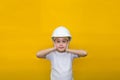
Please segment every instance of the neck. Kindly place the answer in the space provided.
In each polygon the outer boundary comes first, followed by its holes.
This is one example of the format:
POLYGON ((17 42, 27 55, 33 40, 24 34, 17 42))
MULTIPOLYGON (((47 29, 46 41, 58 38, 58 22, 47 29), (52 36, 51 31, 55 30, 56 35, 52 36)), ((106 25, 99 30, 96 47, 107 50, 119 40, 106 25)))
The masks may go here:
POLYGON ((56 50, 61 53, 67 52, 65 51, 60 51, 56 50))

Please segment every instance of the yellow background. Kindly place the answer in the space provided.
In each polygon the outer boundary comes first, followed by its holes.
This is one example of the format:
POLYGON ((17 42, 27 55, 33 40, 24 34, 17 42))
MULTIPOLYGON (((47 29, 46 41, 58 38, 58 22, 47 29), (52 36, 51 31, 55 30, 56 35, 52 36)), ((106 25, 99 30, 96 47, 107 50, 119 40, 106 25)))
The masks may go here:
POLYGON ((44 59, 40 59, 36 58, 36 52, 43 49, 48 48, 53 46, 52 41, 50 37, 52 33, 52 32, 57 26, 62 25, 66 26, 70 31, 73 37, 70 46, 70 48, 75 49, 82 49, 86 50, 89 54, 88 57, 75 59, 73 63, 73 71, 75 80, 120 80, 120 5, 119 7, 120 1, 118 0, 1 0, 0 3, 0 80, 49 80, 50 72, 50 62, 44 59))

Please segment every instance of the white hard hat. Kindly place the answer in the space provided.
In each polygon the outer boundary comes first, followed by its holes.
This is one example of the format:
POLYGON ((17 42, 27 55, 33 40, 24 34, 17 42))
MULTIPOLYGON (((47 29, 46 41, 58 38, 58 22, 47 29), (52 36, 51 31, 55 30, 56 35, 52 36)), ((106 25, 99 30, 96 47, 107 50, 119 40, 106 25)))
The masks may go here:
POLYGON ((69 37, 71 40, 71 35, 68 29, 63 26, 60 26, 54 30, 52 36, 52 38, 57 37, 69 37))

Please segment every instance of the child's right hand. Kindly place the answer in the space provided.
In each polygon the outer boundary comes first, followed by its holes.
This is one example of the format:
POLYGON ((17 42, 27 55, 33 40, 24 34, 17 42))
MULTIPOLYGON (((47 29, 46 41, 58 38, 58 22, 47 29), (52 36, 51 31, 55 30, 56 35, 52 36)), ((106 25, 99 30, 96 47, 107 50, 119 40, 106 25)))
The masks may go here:
POLYGON ((57 50, 57 48, 54 42, 54 50, 57 50))
POLYGON ((67 52, 67 51, 69 47, 69 41, 68 43, 65 51, 67 52))
POLYGON ((53 51, 57 50, 57 49, 54 45, 53 50, 53 51))

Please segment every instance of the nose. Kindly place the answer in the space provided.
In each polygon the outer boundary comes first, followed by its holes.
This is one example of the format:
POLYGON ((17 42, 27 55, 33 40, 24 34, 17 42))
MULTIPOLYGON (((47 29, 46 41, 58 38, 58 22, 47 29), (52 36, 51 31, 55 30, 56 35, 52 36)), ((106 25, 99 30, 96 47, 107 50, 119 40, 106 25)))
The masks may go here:
POLYGON ((64 43, 60 42, 60 46, 63 46, 63 44, 64 43))

